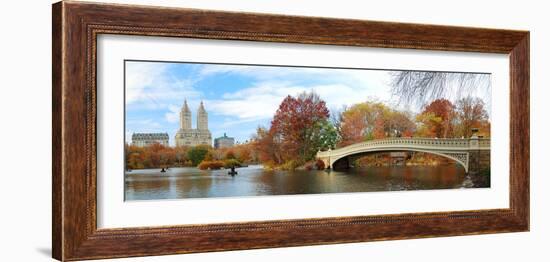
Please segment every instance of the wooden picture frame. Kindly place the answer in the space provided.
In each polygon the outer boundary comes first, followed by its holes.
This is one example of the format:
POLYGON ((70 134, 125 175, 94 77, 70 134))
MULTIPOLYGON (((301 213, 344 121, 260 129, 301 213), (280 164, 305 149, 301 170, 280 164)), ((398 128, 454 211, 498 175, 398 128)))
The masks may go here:
POLYGON ((156 255, 214 251, 309 245, 494 233, 529 231, 529 32, 504 30, 367 21, 211 11, 187 9, 105 4, 64 1, 53 5, 53 33, 52 60, 53 65, 52 94, 53 202, 52 241, 54 258, 65 261, 74 260, 156 255), (98 34, 111 34, 219 39, 352 46, 494 53, 508 54, 510 59, 510 207, 505 209, 364 216, 286 220, 258 222, 211 224, 115 229, 97 229, 96 168, 96 43, 98 34))

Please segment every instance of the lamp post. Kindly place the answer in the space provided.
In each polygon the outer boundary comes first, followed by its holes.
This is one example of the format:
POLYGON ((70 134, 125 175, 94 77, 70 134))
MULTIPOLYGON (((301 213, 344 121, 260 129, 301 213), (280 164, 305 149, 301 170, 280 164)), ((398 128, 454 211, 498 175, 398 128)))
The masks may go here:
MULTIPOLYGON (((479 138, 477 134, 479 130, 478 128, 471 128, 472 135, 470 139, 470 149, 472 150, 476 150, 475 169, 476 172, 479 171, 480 153, 479 142, 479 138)), ((470 166, 469 169, 470 170, 471 170, 470 166)))
POLYGON ((328 169, 330 172, 331 166, 331 148, 329 148, 328 151, 328 163, 327 167, 328 165, 328 169))

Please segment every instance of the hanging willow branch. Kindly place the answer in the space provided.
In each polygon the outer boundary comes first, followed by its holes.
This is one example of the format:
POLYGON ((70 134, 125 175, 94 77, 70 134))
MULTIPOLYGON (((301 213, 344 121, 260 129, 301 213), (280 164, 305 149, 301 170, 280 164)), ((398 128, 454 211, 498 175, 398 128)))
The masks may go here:
POLYGON ((398 98, 399 104, 410 104, 423 105, 430 101, 441 98, 456 100, 470 95, 474 92, 480 90, 488 92, 490 88, 490 74, 471 73, 438 72, 416 71, 396 71, 390 73, 391 77, 392 95, 398 98))

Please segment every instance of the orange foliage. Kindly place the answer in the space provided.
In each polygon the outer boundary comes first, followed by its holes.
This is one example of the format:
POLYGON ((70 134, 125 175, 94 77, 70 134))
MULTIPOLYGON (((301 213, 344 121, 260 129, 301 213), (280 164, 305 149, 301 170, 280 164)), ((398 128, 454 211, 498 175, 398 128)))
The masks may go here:
POLYGON ((421 114, 433 114, 434 117, 439 119, 439 121, 428 121, 424 123, 429 126, 427 128, 433 133, 435 137, 443 138, 452 137, 453 128, 453 124, 452 122, 455 116, 454 106, 449 100, 445 99, 436 99, 426 106, 421 114))
POLYGON ((343 115, 343 119, 341 125, 340 132, 341 140, 339 146, 345 146, 356 143, 364 141, 364 131, 366 128, 366 124, 365 117, 361 111, 355 110, 343 115))
POLYGON ((198 165, 198 168, 202 170, 213 169, 219 169, 223 167, 224 167, 225 163, 222 161, 217 160, 213 161, 209 161, 205 160, 198 165))

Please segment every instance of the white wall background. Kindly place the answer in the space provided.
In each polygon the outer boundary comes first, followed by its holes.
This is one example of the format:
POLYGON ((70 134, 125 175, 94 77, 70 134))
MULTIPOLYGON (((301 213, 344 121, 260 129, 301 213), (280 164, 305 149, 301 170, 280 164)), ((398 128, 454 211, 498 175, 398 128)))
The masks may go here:
MULTIPOLYGON (((550 148, 550 140, 543 140, 550 125, 546 122, 550 93, 546 76, 550 66, 550 28, 546 25, 549 21, 545 1, 473 1, 469 0, 453 1, 390 1, 314 1, 279 0, 251 1, 242 0, 222 1, 207 0, 199 1, 165 1, 126 0, 113 1, 103 0, 109 2, 148 4, 227 10, 350 18, 393 21, 531 30, 531 36, 531 167, 531 233, 504 234, 334 245, 256 250, 127 259, 122 261, 243 261, 282 261, 296 259, 307 261, 365 261, 395 261, 400 260, 423 261, 548 261, 550 256, 545 249, 550 241, 550 213, 548 209, 550 198, 550 176, 543 164, 548 155, 546 148, 550 148)), ((4 3, 0 11, 1 38, 0 43, 0 163, 2 167, 0 173, 0 227, 0 261, 48 261, 51 253, 51 37, 51 1, 11 1, 4 3)))

